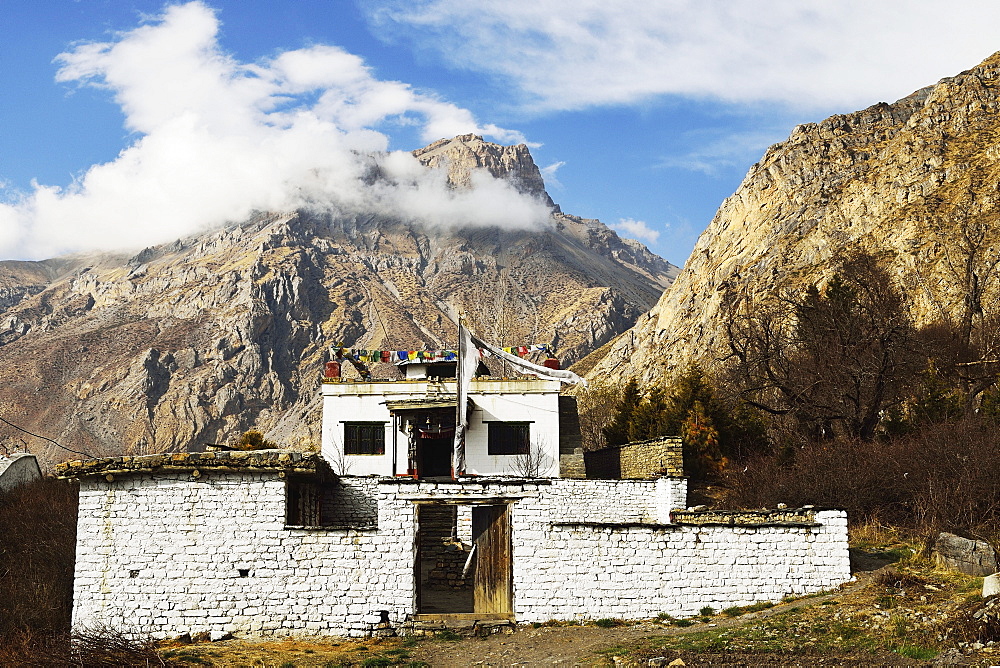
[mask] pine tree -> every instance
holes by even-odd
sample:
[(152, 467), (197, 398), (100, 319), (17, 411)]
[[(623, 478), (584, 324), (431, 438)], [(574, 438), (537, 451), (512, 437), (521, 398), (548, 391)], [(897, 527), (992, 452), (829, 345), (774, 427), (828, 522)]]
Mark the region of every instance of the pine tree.
[(727, 462), (720, 449), (719, 434), (710, 416), (706, 413), (704, 405), (699, 401), (695, 401), (683, 422), (681, 428), (685, 469), (692, 478), (699, 480), (718, 473), (724, 468)]
[(611, 424), (604, 428), (603, 431), (607, 445), (623, 445), (631, 440), (630, 426), (633, 420), (635, 413), (641, 402), (641, 395), (639, 390), (638, 383), (635, 379), (630, 379), (623, 389), (622, 395), (615, 407), (615, 416)]
[(634, 412), (632, 421), (629, 425), (629, 441), (635, 441), (647, 440), (668, 434), (667, 411), (667, 399), (665, 390), (659, 386), (655, 386), (644, 397)]

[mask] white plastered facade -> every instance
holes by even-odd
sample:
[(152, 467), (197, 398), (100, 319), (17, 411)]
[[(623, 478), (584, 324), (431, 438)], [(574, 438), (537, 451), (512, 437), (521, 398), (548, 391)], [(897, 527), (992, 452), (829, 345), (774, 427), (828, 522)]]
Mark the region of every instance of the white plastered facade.
[(371, 634), (384, 613), (392, 627), (402, 627), (418, 612), (415, 568), (419, 503), (500, 504), (509, 508), (513, 619), (520, 622), (614, 618), (641, 619), (663, 613), (688, 617), (706, 605), (719, 609), (830, 589), (850, 578), (845, 512), (804, 510), (802, 522), (763, 522), (732, 526), (718, 524), (688, 525), (672, 522), (670, 509), (684, 503), (684, 479), (586, 481), (582, 480), (484, 480), (446, 483), (384, 478), (341, 478), (337, 483), (344, 494), (373, 499), (374, 525), (305, 528), (287, 525), (287, 482), (278, 471), (204, 471), (197, 477), (181, 472), (148, 472), (82, 479), (74, 595), (74, 625), (136, 628), (160, 637), (197, 632), (261, 635)]
[[(322, 454), (336, 471), (343, 474), (392, 476), (407, 474), (409, 468), (408, 435), (402, 428), (403, 422), (399, 412), (395, 417), (386, 403), (427, 398), (455, 398), (457, 383), (453, 380), (413, 380), (358, 382), (339, 380), (323, 382), (321, 391), (323, 399)], [(466, 473), (473, 475), (515, 475), (522, 466), (518, 461), (520, 456), (489, 454), (488, 444), (490, 422), (508, 422), (529, 423), (534, 475), (541, 477), (559, 477), (559, 381), (533, 379), (478, 379), (472, 381), (469, 395), (471, 406), (466, 442)], [(345, 424), (354, 422), (376, 422), (385, 424), (385, 450), (383, 454), (348, 455), (344, 453)]]

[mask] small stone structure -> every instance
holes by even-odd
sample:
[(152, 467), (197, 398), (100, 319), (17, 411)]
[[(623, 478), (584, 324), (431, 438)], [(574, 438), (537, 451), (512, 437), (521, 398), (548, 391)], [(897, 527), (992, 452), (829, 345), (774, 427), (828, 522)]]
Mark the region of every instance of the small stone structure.
[(683, 465), (682, 442), (681, 437), (663, 437), (654, 439), (634, 442), (619, 446), (610, 446), (597, 450), (584, 453), (587, 477), (595, 479), (649, 479), (664, 476), (683, 476)]
[(701, 513), (685, 511), (686, 479), (678, 477), (638, 480), (467, 478), (452, 482), (415, 480), (408, 477), (335, 477), (321, 456), (284, 451), (198, 453), (117, 458), (60, 464), (58, 475), (81, 480), (73, 620), (76, 626), (111, 625), (137, 628), (159, 636), (198, 632), (262, 635), (295, 634), (371, 635), (384, 620), (398, 628), (419, 620), (429, 611), (418, 568), (421, 508), (456, 508), (457, 539), (472, 541), (477, 551), (470, 561), (476, 594), (471, 619), (506, 619), (521, 622), (693, 615), (706, 605), (718, 609), (829, 589), (850, 579), (845, 512), (804, 508), (793, 511), (745, 513)]
[(41, 471), (35, 455), (27, 453), (16, 453), (8, 457), (0, 456), (0, 492), (6, 491), (41, 478)]

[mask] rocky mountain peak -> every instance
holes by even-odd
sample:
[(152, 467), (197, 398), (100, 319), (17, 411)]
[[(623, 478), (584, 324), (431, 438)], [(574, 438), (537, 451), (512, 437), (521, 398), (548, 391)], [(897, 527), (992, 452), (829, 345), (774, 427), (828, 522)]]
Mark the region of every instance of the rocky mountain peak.
[(468, 134), (437, 141), (423, 148), (413, 151), (413, 155), (423, 164), (428, 167), (446, 169), (448, 173), (448, 182), (455, 187), (468, 187), (472, 185), (471, 177), (474, 170), (485, 170), (495, 178), (508, 180), (521, 192), (538, 198), (554, 210), (559, 210), (545, 190), (544, 181), (538, 168), (525, 144), (505, 146), (485, 141), (480, 135)]

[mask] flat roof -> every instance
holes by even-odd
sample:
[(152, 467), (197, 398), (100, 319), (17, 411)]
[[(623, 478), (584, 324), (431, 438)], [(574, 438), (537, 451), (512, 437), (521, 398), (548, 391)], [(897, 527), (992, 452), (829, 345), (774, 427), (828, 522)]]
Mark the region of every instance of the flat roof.
[(148, 455), (111, 457), (69, 461), (55, 465), (56, 476), (65, 479), (78, 479), (97, 476), (132, 474), (155, 472), (190, 471), (195, 469), (209, 471), (267, 471), (301, 473), (329, 473), (329, 467), (319, 454), (285, 450), (268, 450), (165, 453)]

